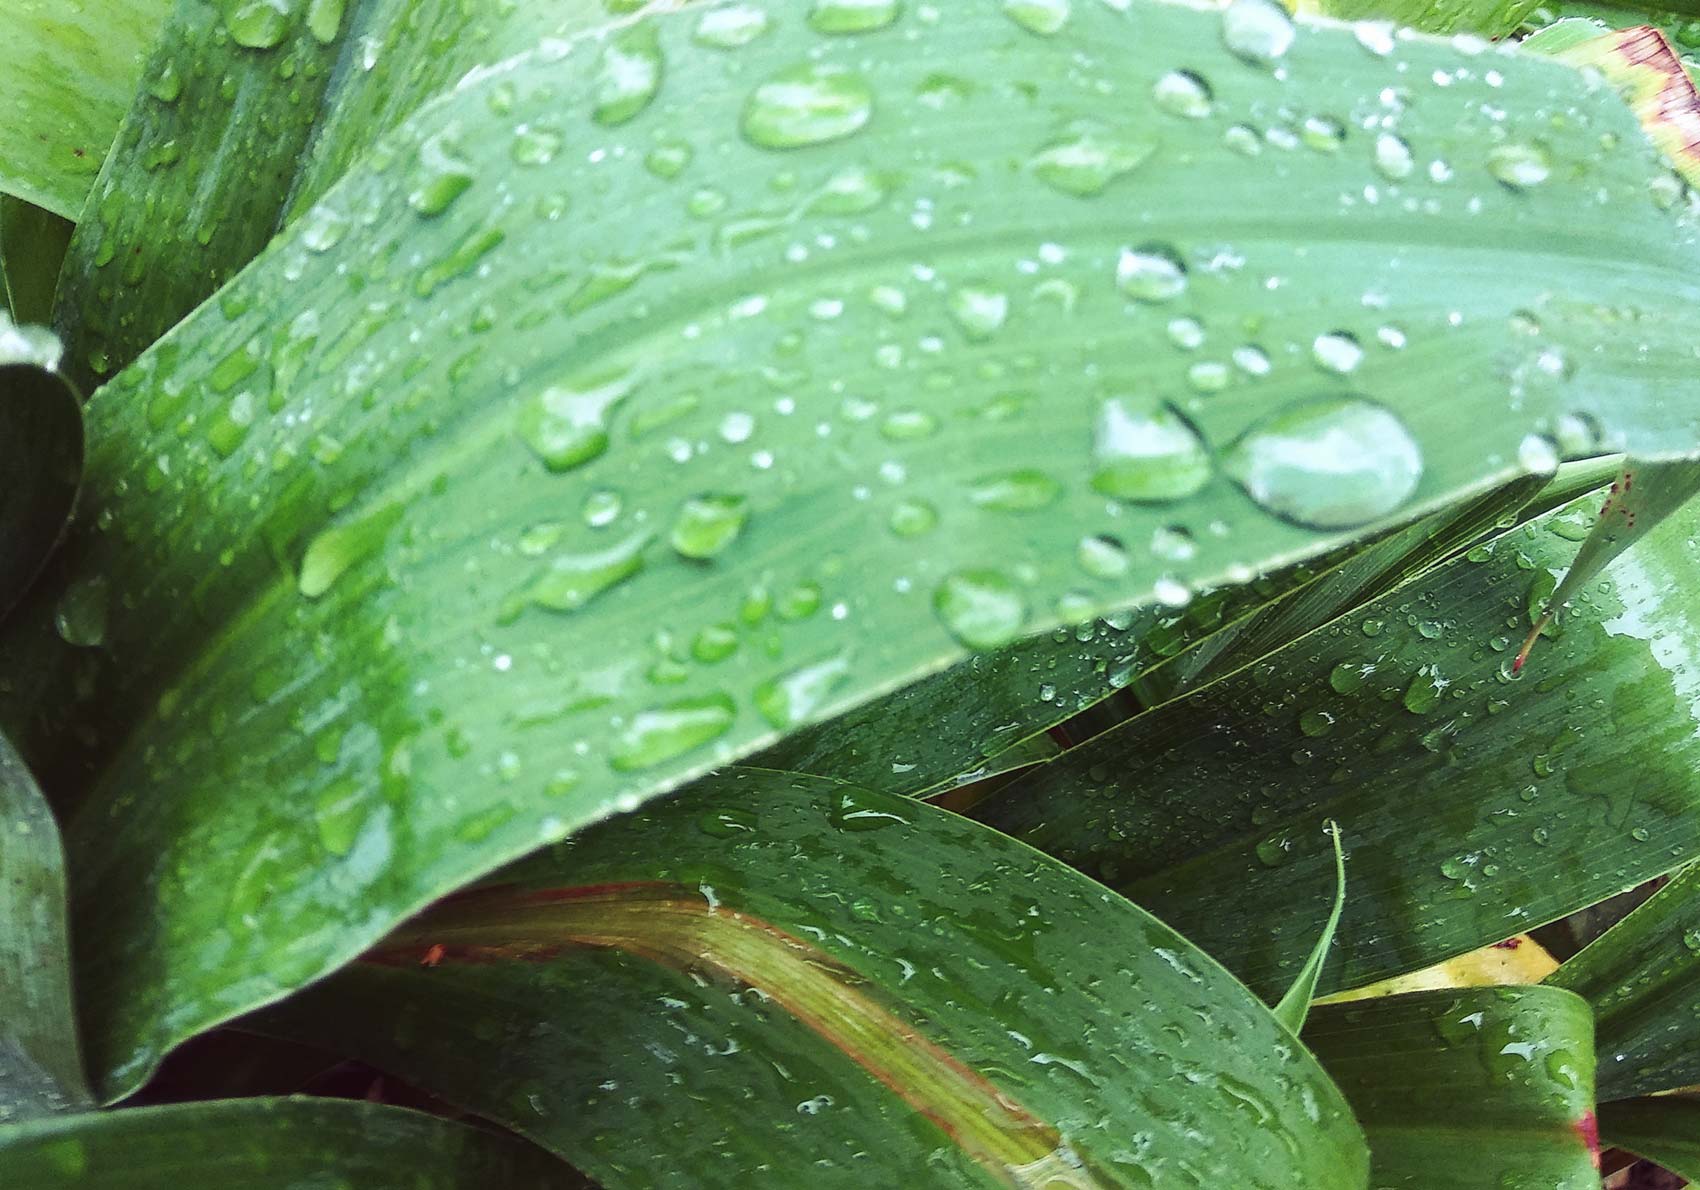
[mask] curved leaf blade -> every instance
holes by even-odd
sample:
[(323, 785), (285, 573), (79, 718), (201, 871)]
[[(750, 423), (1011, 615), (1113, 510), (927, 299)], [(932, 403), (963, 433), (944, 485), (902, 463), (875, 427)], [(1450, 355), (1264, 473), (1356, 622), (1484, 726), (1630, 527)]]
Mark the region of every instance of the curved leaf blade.
[(470, 1186), (580, 1187), (583, 1181), (553, 1158), (518, 1140), (409, 1110), (356, 1101), (301, 1098), (225, 1100), (59, 1116), (0, 1129), (0, 1177), (7, 1185), (42, 1190), (177, 1190), (187, 1186), (239, 1186), (253, 1190), (289, 1190), (308, 1185), (405, 1185), (423, 1190), (458, 1190)]
[(1370, 1184), (1388, 1190), (1473, 1190), (1487, 1186), (1536, 1186), (1558, 1190), (1596, 1190), (1600, 1183), (1593, 1102), (1593, 1031), (1587, 1004), (1579, 998), (1544, 986), (1422, 992), (1315, 1009), (1304, 1039), (1347, 1096), (1369, 1139), (1373, 1162)]
[(75, 393), (58, 374), (59, 346), (54, 337), (37, 327), (17, 327), (0, 311), (0, 475), (5, 478), (0, 490), (0, 618), (4, 616), (32, 583), (63, 534), (77, 498), (84, 459), (84, 421)]
[[(485, 72), (428, 107), (93, 403), (89, 514), (67, 553), (67, 580), (120, 587), (101, 654), (78, 657), (57, 640), (46, 589), (1, 646), (0, 718), (67, 807), (91, 1055), (109, 1095), (129, 1086), (175, 1041), (325, 974), (434, 897), (537, 846), (998, 642), (1300, 558), (1524, 473), (1529, 434), (1595, 423), (1602, 446), (1690, 450), (1691, 429), (1665, 397), (1691, 379), (1670, 341), (1690, 344), (1688, 294), (1693, 229), (1646, 197), (1653, 161), (1625, 109), (1562, 64), (1495, 56), (1495, 85), (1436, 88), (1406, 130), (1455, 163), (1458, 190), (1415, 173), (1402, 184), (1441, 205), (1340, 204), (1378, 175), (1371, 143), (1284, 158), (1280, 210), (1251, 213), (1271, 174), (1223, 139), (1231, 123), (1303, 89), (1319, 111), (1373, 103), (1399, 71), (1339, 29), (1308, 30), (1292, 48), (1288, 83), (1229, 54), (1211, 13), (1144, 4), (1124, 12), (1085, 6), (1048, 39), (991, 10), (951, 11), (922, 39), (903, 36), (916, 12), (865, 38), (836, 39), (788, 20), (734, 53), (698, 43), (694, 12), (654, 21), (663, 85), (623, 124), (597, 120), (600, 43), (580, 41)], [(1423, 455), (1374, 456), (1363, 507), (1318, 504), (1309, 529), (1289, 517), (1340, 489), (1256, 470), (1258, 435), (1390, 427), (1395, 416)], [(822, 48), (884, 98), (853, 135), (797, 148), (769, 147), (784, 129), (746, 112), (795, 92), (759, 87)], [(1284, 365), (1166, 411), (1138, 413), (1149, 394), (1187, 391), (1197, 362), (1167, 325), (1189, 311), (1227, 328), (1255, 322)], [(1165, 147), (1101, 205), (1042, 177), (1076, 120), (1121, 120)], [(1196, 440), (1162, 476), (1203, 486), (1183, 501), (1110, 500), (1087, 476), (1125, 492), (1144, 471), (1119, 457), (1125, 420), (1139, 415)], [(1497, 180), (1479, 105), (1488, 93), (1511, 114), (1492, 125), (1577, 165), (1521, 190)], [(931, 49), (942, 36), (964, 61), (998, 60), (1038, 91), (940, 77)], [(1166, 56), (1168, 46), (1212, 81), (1212, 117), (1178, 113)], [(1458, 47), (1413, 40), (1399, 60), (1418, 77), (1486, 69)], [(1159, 226), (1188, 270), (1187, 289), (1159, 310), (1175, 260), (1142, 249)], [(965, 220), (916, 217), (970, 177), (1010, 177), (947, 201)], [(1575, 206), (1615, 195), (1597, 234), (1578, 236)], [(1194, 545), (1184, 560), (1143, 548), (1180, 525)], [(1230, 457), (1262, 499), (1290, 515), (1275, 517), (1227, 479)], [(1634, 345), (1615, 332), (1623, 308), (1640, 312)], [(598, 193), (566, 221), (560, 196)], [(147, 809), (169, 784), (173, 815)]]
[(1332, 944), (1345, 903), (1346, 877), (1344, 856), (1338, 825), (1329, 821), (1324, 828), (1332, 841), (1336, 871), (1336, 889), (1331, 908), (1317, 941), (1290, 987), (1273, 1008), (1276, 1017), (1295, 1034), (1301, 1031), (1316, 994), (1317, 985)]
[(1690, 1180), (1700, 1179), (1700, 1102), (1690, 1096), (1660, 1096), (1601, 1104), (1599, 1115), (1601, 1144), (1624, 1149), (1654, 1162), (1673, 1173)]
[[(921, 1165), (947, 1185), (1166, 1186), (1180, 1183), (1359, 1188), (1366, 1159), (1338, 1094), (1266, 1009), (1180, 937), (1081, 876), (965, 819), (911, 800), (799, 775), (736, 768), (633, 815), (614, 819), (446, 901), (404, 926), (352, 968), (270, 1010), (258, 1023), (356, 1054), (533, 1138), (609, 1185), (884, 1185), (908, 1180)], [(503, 1061), (487, 1061), (486, 1044), (502, 1045)]]

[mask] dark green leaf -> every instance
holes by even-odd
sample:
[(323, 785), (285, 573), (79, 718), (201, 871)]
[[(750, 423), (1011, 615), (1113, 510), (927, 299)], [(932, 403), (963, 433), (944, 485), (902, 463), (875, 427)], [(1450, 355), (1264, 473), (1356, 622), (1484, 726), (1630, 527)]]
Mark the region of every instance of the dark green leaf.
[(0, 1184), (30, 1190), (197, 1190), (202, 1187), (250, 1190), (303, 1190), (307, 1187), (406, 1187), (411, 1190), (579, 1187), (584, 1182), (560, 1162), (521, 1141), (408, 1110), (357, 1101), (290, 1098), (225, 1100), (59, 1116), (0, 1129)]
[(51, 318), (55, 287), (72, 228), (70, 223), (46, 210), (10, 196), (0, 195), (0, 292), (14, 324), (45, 323)]
[(1700, 1180), (1700, 1099), (1688, 1096), (1662, 1096), (1603, 1104), (1598, 1112), (1601, 1144), (1624, 1149), (1648, 1159), (1690, 1181)]
[(1700, 1084), (1700, 920), (1700, 869), (1690, 868), (1564, 965), (1546, 981), (1582, 995), (1593, 1004), (1597, 1022), (1601, 1098), (1614, 1099)]
[(34, 781), (4, 736), (0, 736), (0, 1006), (0, 1134), (10, 1122), (87, 1106), (90, 1101), (79, 1052), (70, 983), (70, 950), (66, 932), (66, 891), (58, 829)]
[(1148, 915), (1063, 866), (962, 818), (921, 803), (814, 778), (737, 768), (508, 870), (413, 920), (352, 968), (272, 1010), (261, 1022), (368, 1060), (541, 1142), (609, 1186), (883, 1186), (925, 1181), (947, 1185), (1362, 1187), (1366, 1156), (1336, 1091), (1270, 1013), (1216, 965)]
[(1538, 1190), (1597, 1190), (1600, 1185), (1594, 1134), (1592, 1022), (1585, 1002), (1554, 988), (1453, 988), (1315, 1008), (1304, 1039), (1345, 1093), (1370, 1142), (1373, 1167), (1369, 1184), (1378, 1190), (1482, 1190), (1487, 1187)]
[(0, 618), (25, 592), (63, 534), (78, 493), (84, 454), (83, 419), (75, 394), (58, 374), (59, 345), (52, 335), (36, 327), (16, 327), (0, 310)]
[(1700, 511), (1685, 508), (1616, 560), (1579, 599), (1533, 673), (1510, 674), (1511, 647), (1538, 612), (1598, 514), (1597, 497), (1518, 529), (1248, 667), (1137, 718), (1031, 773), (975, 811), (988, 821), (1099, 876), (1182, 931), (1270, 997), (1286, 989), (1314, 941), (1317, 916), (1293, 908), (1324, 904), (1334, 885), (1334, 865), (1321, 823), (1336, 818), (1344, 831), (1352, 880), (1334, 954), (1321, 982), (1325, 992), (1417, 969), (1558, 917), (1684, 863), (1700, 844), (1694, 772), (1700, 760), (1685, 662), (1697, 629), (1679, 592), (1693, 571)]
[[(1054, 35), (1038, 35), (994, 7), (901, 10), (888, 29), (841, 37), (783, 18), (742, 49), (704, 45), (696, 10), (655, 19), (661, 73), (627, 70), (596, 41), (544, 47), (425, 106), (243, 273), (91, 402), (91, 499), (65, 560), (65, 584), (108, 583), (112, 606), (102, 651), (72, 651), (52, 627), (64, 586), (43, 589), (1, 644), (0, 719), (66, 809), (87, 1042), (105, 1094), (125, 1090), (175, 1041), (326, 974), (431, 899), (536, 847), (844, 710), (1001, 643), (1311, 556), (1549, 466), (1553, 449), (1692, 450), (1685, 392), (1700, 286), (1692, 228), (1648, 197), (1658, 167), (1617, 98), (1551, 62), (1494, 56), (1496, 85), (1434, 87), (1403, 126), (1453, 177), (1411, 172), (1398, 202), (1341, 202), (1385, 182), (1373, 141), (1343, 119), (1407, 79), (1488, 69), (1472, 49), (1414, 40), (1390, 63), (1339, 29), (1304, 30), (1278, 76), (1229, 52), (1217, 13), (1080, 4)], [(1287, 105), (1339, 116), (1278, 157), (1245, 157), (1229, 128)], [(1089, 199), (1074, 163), (1105, 137), (1160, 149)], [(622, 124), (607, 79), (655, 81), (655, 96)], [(703, 507), (743, 524), (725, 551), (703, 560)], [(1531, 185), (1490, 136), (1562, 165)], [(1328, 466), (1293, 470), (1282, 461), (1315, 434)]]

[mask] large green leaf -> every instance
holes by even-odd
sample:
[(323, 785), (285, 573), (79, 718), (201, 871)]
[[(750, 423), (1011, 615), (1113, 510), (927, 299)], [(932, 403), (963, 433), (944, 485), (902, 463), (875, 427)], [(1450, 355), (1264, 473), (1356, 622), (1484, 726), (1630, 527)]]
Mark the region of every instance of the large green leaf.
[(515, 1139), (408, 1110), (355, 1101), (287, 1098), (226, 1100), (60, 1116), (0, 1128), (0, 1184), (30, 1190), (180, 1190), (203, 1187), (240, 1187), (244, 1190), (303, 1190), (307, 1187), (407, 1187), (411, 1190), (465, 1190), (472, 1187), (581, 1187), (582, 1180), (555, 1159)]
[(1700, 870), (1690, 868), (1561, 967), (1546, 981), (1581, 994), (1593, 1004), (1597, 1020), (1601, 1096), (1612, 1099), (1700, 1084)]
[(1269, 1012), (1219, 967), (1148, 915), (1071, 870), (967, 820), (930, 806), (817, 778), (733, 768), (639, 814), (617, 818), (449, 900), (403, 927), (357, 965), (271, 1010), (260, 1022), (358, 1056), (551, 1147), (607, 1186), (879, 1186), (912, 1183), (920, 1169), (936, 1185), (1362, 1187), (1368, 1157), (1337, 1091)]
[(22, 1119), (86, 1106), (90, 1100), (79, 1053), (70, 982), (70, 950), (66, 932), (66, 888), (58, 829), (34, 781), (4, 737), (0, 735), (0, 1006), (0, 1126)]
[[(1566, 66), (1415, 40), (1385, 58), (1340, 29), (1305, 30), (1274, 73), (1211, 12), (1081, 5), (1048, 36), (1027, 8), (908, 9), (866, 34), (819, 33), (800, 16), (758, 14), (767, 31), (732, 50), (725, 12), (660, 17), (618, 43), (550, 46), (471, 79), (409, 121), (225, 289), (94, 400), (88, 512), (65, 557), (67, 583), (108, 582), (113, 598), (102, 648), (74, 651), (50, 627), (58, 590), (44, 590), (1, 646), (0, 718), (67, 808), (89, 1049), (106, 1094), (130, 1087), (173, 1042), (326, 973), (432, 898), (529, 850), (841, 710), (1016, 637), (1281, 564), (1551, 464), (1553, 447), (1692, 450), (1688, 414), (1666, 402), (1690, 381), (1693, 228), (1648, 194), (1659, 167), (1621, 104)], [(1398, 85), (1443, 74), (1399, 120), (1414, 163), (1346, 122)]]
[(84, 458), (84, 426), (77, 397), (57, 371), (61, 351), (55, 338), (40, 327), (17, 327), (0, 309), (0, 614), (2, 618), (29, 586), (60, 539), (76, 500)]
[(1646, 1158), (1691, 1181), (1700, 1179), (1700, 1099), (1688, 1096), (1661, 1096), (1602, 1104), (1599, 1113), (1600, 1138), (1603, 1144), (1621, 1148)]
[(1345, 1093), (1370, 1142), (1373, 1165), (1369, 1184), (1379, 1190), (1599, 1190), (1594, 1124), (1592, 1023), (1586, 1001), (1552, 988), (1518, 987), (1449, 989), (1317, 1007), (1305, 1030), (1305, 1041)]
[(988, 821), (1099, 876), (1197, 942), (1266, 995), (1280, 995), (1314, 941), (1313, 921), (1291, 909), (1328, 903), (1335, 869), (1322, 823), (1332, 817), (1343, 829), (1353, 878), (1324, 992), (1414, 970), (1561, 916), (1687, 861), (1700, 843), (1700, 746), (1686, 661), (1697, 631), (1680, 592), (1692, 570), (1700, 510), (1685, 508), (1612, 563), (1520, 679), (1509, 670), (1513, 650), (1596, 519), (1597, 496), (1512, 532), (1258, 662), (1137, 718), (1036, 770), (975, 811)]
[(0, 190), (74, 220), (140, 78), (142, 59), (169, 6), (169, 0), (7, 0), (0, 49)]

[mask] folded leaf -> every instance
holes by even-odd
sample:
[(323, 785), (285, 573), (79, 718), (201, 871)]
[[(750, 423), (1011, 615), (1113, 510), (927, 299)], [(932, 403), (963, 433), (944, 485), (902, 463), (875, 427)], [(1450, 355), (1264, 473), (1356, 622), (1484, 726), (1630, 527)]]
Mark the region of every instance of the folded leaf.
[(1526, 987), (1423, 992), (1314, 1009), (1304, 1039), (1346, 1095), (1369, 1140), (1372, 1157), (1371, 1185), (1383, 1190), (1479, 1190), (1483, 1187), (1539, 1186), (1543, 1190), (1598, 1190), (1600, 1182), (1593, 1102), (1592, 1022), (1585, 1001), (1554, 988)]
[(615, 819), (448, 900), (405, 925), (357, 965), (261, 1016), (258, 1023), (351, 1053), (539, 1141), (609, 1186), (871, 1186), (928, 1180), (948, 1186), (1363, 1186), (1366, 1156), (1336, 1091), (1273, 1016), (1216, 965), (1148, 915), (1056, 862), (934, 806), (819, 779), (735, 768), (637, 814)]
[(1040, 767), (975, 810), (977, 816), (1105, 880), (1194, 940), (1265, 995), (1277, 996), (1290, 984), (1314, 941), (1314, 917), (1294, 915), (1293, 906), (1324, 904), (1335, 884), (1323, 821), (1341, 823), (1352, 878), (1333, 954), (1319, 986), (1326, 993), (1418, 969), (1561, 916), (1687, 862), (1700, 846), (1700, 803), (1692, 776), (1700, 757), (1684, 664), (1696, 628), (1683, 599), (1700, 509), (1685, 507), (1616, 559), (1578, 600), (1534, 672), (1511, 673), (1512, 644), (1539, 612), (1598, 515), (1596, 497), (1514, 530), (1257, 663), (1138, 717)]
[(0, 1004), (5, 1006), (0, 1018), (0, 1134), (9, 1123), (51, 1113), (88, 1107), (90, 1100), (79, 1051), (70, 984), (70, 950), (66, 933), (66, 891), (58, 829), (31, 776), (4, 737), (0, 735)]
[(1601, 1097), (1615, 1099), (1700, 1084), (1700, 1021), (1695, 1014), (1700, 1003), (1700, 870), (1689, 868), (1561, 967), (1546, 981), (1580, 994), (1593, 1004), (1597, 1022)]
[[(995, 8), (906, 9), (872, 32), (828, 33), (763, 10), (766, 31), (738, 48), (700, 11), (651, 18), (618, 41), (547, 45), (426, 105), (227, 286), (91, 402), (90, 499), (63, 573), (0, 643), (0, 719), (66, 809), (87, 1039), (104, 1094), (121, 1093), (174, 1042), (326, 974), (431, 899), (545, 843), (984, 649), (1303, 558), (1550, 466), (1554, 454), (1696, 449), (1685, 405), (1700, 276), (1690, 227), (1646, 195), (1657, 167), (1620, 102), (1561, 64), (1413, 40), (1390, 62), (1339, 28), (1303, 30), (1277, 73), (1229, 50), (1218, 13), (1080, 4), (1054, 34), (1036, 33)], [(1402, 120), (1413, 169), (1344, 117), (1436, 71), (1467, 85), (1435, 87)], [(112, 595), (102, 651), (78, 655), (51, 625), (70, 585), (105, 581)], [(941, 70), (937, 47), (996, 71)], [(1271, 131), (1248, 156), (1247, 120)], [(1268, 123), (1294, 104), (1318, 118)]]
[(38, 1190), (182, 1190), (186, 1187), (241, 1187), (245, 1190), (294, 1190), (309, 1186), (405, 1186), (412, 1190), (462, 1190), (467, 1187), (581, 1187), (583, 1180), (553, 1158), (515, 1139), (408, 1110), (357, 1101), (287, 1098), (211, 1101), (61, 1116), (0, 1128), (0, 1184)]

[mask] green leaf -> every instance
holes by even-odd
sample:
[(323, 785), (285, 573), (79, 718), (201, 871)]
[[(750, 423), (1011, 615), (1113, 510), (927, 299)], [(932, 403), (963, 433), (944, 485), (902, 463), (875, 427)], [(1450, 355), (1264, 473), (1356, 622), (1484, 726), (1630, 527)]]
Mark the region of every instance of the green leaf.
[(1066, 868), (965, 819), (911, 800), (799, 775), (732, 769), (638, 813), (615, 819), (452, 898), (405, 925), (355, 966), (260, 1016), (258, 1024), (356, 1055), (534, 1139), (607, 1185), (902, 1185), (923, 1167), (938, 1185), (1252, 1185), (1361, 1188), (1367, 1158), (1338, 1093), (1271, 1015), (1221, 969), (1147, 914)]
[(0, 1003), (6, 1006), (0, 1021), (0, 1135), (7, 1124), (40, 1115), (86, 1107), (90, 1101), (79, 1053), (70, 982), (71, 959), (66, 930), (66, 890), (58, 829), (34, 781), (4, 736), (0, 736)]
[[(786, 20), (734, 51), (703, 44), (697, 11), (653, 18), (662, 68), (655, 96), (624, 124), (598, 122), (603, 43), (549, 46), (463, 84), (415, 115), (224, 289), (93, 400), (87, 515), (65, 553), (64, 583), (107, 582), (114, 598), (101, 653), (75, 654), (51, 627), (62, 587), (44, 588), (0, 645), (0, 719), (66, 810), (88, 1048), (104, 1094), (121, 1093), (178, 1040), (326, 974), (428, 901), (538, 846), (962, 659), (970, 651), (1295, 561), (1550, 466), (1553, 448), (1677, 453), (1696, 447), (1682, 406), (1700, 287), (1691, 228), (1647, 196), (1657, 166), (1620, 102), (1561, 64), (1494, 55), (1497, 86), (1438, 87), (1405, 117), (1404, 136), (1453, 169), (1450, 182), (1413, 170), (1395, 203), (1340, 200), (1386, 182), (1372, 139), (1321, 120), (1278, 157), (1247, 157), (1236, 124), (1285, 106), (1348, 115), (1406, 79), (1488, 68), (1469, 48), (1412, 40), (1391, 63), (1337, 28), (1302, 31), (1280, 77), (1229, 52), (1216, 14), (1143, 3), (1125, 12), (1081, 4), (1054, 35), (1037, 35), (994, 8), (904, 10), (887, 29), (839, 37)], [(680, 510), (705, 497), (742, 499), (743, 529), (713, 558), (679, 557), (670, 540)], [(1106, 138), (1161, 147), (1087, 198), (1075, 162)], [(1496, 136), (1559, 164), (1541, 181), (1508, 168)], [(1136, 484), (1148, 442), (1171, 501)], [(1317, 472), (1286, 464), (1313, 434), (1327, 447)], [(1151, 550), (1184, 532), (1190, 557)]]
[(419, 1190), (461, 1190), (466, 1187), (579, 1187), (583, 1181), (559, 1162), (518, 1140), (417, 1112), (369, 1103), (330, 1099), (286, 1098), (211, 1101), (61, 1116), (0, 1128), (0, 1183), (37, 1190), (181, 1190), (185, 1187), (242, 1187), (246, 1190), (292, 1190), (307, 1186), (405, 1186)]
[(62, 536), (77, 497), (84, 455), (83, 419), (75, 393), (58, 374), (59, 344), (51, 334), (37, 327), (18, 327), (0, 310), (0, 475), (5, 478), (0, 490), (0, 618), (4, 616), (27, 589)]
[(1321, 15), (1341, 20), (1374, 23), (1362, 28), (1360, 35), (1377, 52), (1391, 52), (1396, 43), (1393, 24), (1433, 33), (1470, 34), (1496, 38), (1515, 32), (1539, 7), (1541, 0), (1369, 0), (1296, 0), (1294, 11), (1309, 15)]
[(1700, 1178), (1700, 1099), (1688, 1096), (1660, 1096), (1602, 1104), (1599, 1111), (1599, 1130), (1602, 1144), (1623, 1149), (1652, 1161), (1675, 1174), (1693, 1181)]
[(69, 223), (40, 207), (6, 195), (0, 195), (0, 297), (15, 324), (44, 323), (50, 319), (57, 280), (71, 231)]
[(1597, 1190), (1600, 1184), (1594, 1131), (1592, 1022), (1585, 1002), (1572, 995), (1545, 987), (1447, 989), (1316, 1007), (1303, 1037), (1347, 1097), (1369, 1140), (1372, 1157), (1370, 1185), (1387, 1190), (1479, 1190), (1484, 1187), (1523, 1186), (1552, 1190)]
[(1292, 985), (1273, 1008), (1276, 1017), (1295, 1034), (1301, 1031), (1315, 996), (1318, 981), (1329, 952), (1345, 903), (1346, 876), (1343, 852), (1338, 825), (1330, 821), (1324, 828), (1332, 840), (1336, 866), (1336, 890), (1331, 910), (1313, 949), (1305, 961)]
[(1606, 565), (1700, 491), (1700, 462), (1686, 460), (1642, 461), (1627, 459), (1600, 511), (1597, 521), (1536, 620), (1513, 662), (1513, 672), (1521, 670), (1536, 642), (1558, 611), (1599, 575)]
[(142, 60), (169, 6), (169, 0), (8, 0), (0, 53), (0, 190), (70, 219), (75, 219), (137, 84)]
[(1581, 597), (1535, 673), (1511, 674), (1512, 641), (1538, 613), (1597, 517), (1597, 496), (1513, 531), (1255, 663), (1145, 714), (1033, 771), (976, 809), (976, 816), (1094, 874), (1170, 923), (1270, 998), (1287, 988), (1314, 942), (1315, 917), (1293, 908), (1320, 904), (1335, 886), (1334, 864), (1320, 825), (1335, 818), (1344, 832), (1352, 876), (1334, 954), (1319, 984), (1324, 993), (1415, 970), (1561, 916), (1686, 862), (1700, 845), (1694, 772), (1700, 756), (1685, 660), (1696, 629), (1684, 601), (1671, 598), (1692, 573), (1700, 510), (1683, 508), (1613, 562)]
[(1700, 988), (1700, 871), (1691, 867), (1565, 964), (1546, 981), (1585, 996), (1594, 1006), (1600, 1055), (1600, 1091), (1602, 1098), (1615, 1099), (1700, 1084), (1700, 1021), (1695, 1020), (1694, 1003)]

